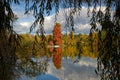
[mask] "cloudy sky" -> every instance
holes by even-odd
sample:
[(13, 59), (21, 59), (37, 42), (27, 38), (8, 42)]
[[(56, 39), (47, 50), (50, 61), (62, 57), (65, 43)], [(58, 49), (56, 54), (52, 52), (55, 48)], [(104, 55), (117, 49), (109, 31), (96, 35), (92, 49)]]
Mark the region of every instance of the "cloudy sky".
[[(14, 12), (18, 17), (19, 18), (15, 23), (14, 30), (18, 33), (25, 33), (29, 32), (30, 28), (30, 27), (34, 21), (35, 20), (33, 16), (32, 15), (32, 14), (27, 15), (23, 14), (25, 13), (25, 8), (24, 10), (25, 4), (23, 3), (19, 5), (14, 5), (13, 3), (12, 7)], [(75, 33), (83, 33), (88, 34), (90, 30), (91, 25), (90, 27), (89, 23), (90, 17), (87, 16), (87, 7), (82, 7), (81, 13), (78, 17), (78, 15), (74, 15), (74, 23)], [(55, 13), (53, 13), (49, 16), (45, 16), (44, 28), (46, 33), (48, 34), (52, 33), (53, 28), (55, 23)], [(65, 8), (67, 9), (60, 9), (59, 13), (57, 17), (57, 22), (59, 22), (61, 24), (62, 28), (62, 33), (65, 33), (66, 31), (65, 26), (64, 28), (65, 24), (65, 16), (64, 11), (67, 11), (67, 14), (69, 14), (69, 9)], [(72, 30), (70, 29), (72, 28), (68, 28), (68, 31)]]
[[(79, 13), (75, 15), (74, 16), (74, 23), (75, 33), (79, 33), (88, 34), (90, 31), (91, 26), (90, 25), (90, 21), (91, 17), (88, 17), (87, 10), (88, 12), (87, 7), (82, 7), (82, 9), (79, 16)], [(57, 16), (57, 22), (59, 22), (60, 23), (62, 27), (62, 31), (63, 33), (66, 32), (65, 23), (66, 23), (66, 19), (65, 16), (66, 18), (66, 13), (69, 14), (70, 13), (70, 9), (60, 9), (60, 10)], [(51, 33), (54, 26), (55, 16), (55, 14), (51, 14), (53, 15), (47, 16), (45, 18), (45, 24), (44, 22), (45, 26), (43, 27), (45, 27), (45, 31), (48, 33)], [(105, 9), (105, 8), (106, 7), (102, 7), (103, 13)], [(69, 30), (67, 31), (71, 31), (71, 27), (67, 29)], [(97, 7), (97, 12), (99, 9), (99, 7)], [(89, 9), (92, 10), (92, 7)], [(100, 29), (100, 27), (97, 28)], [(91, 16), (91, 13), (90, 14)]]
[[(83, 8), (80, 15), (74, 15), (74, 23), (75, 33), (89, 33), (90, 27), (89, 22), (90, 18), (88, 17), (87, 16), (87, 8), (83, 7)], [(65, 17), (65, 13), (63, 12), (67, 12), (67, 14), (71, 13), (69, 11), (69, 9), (62, 9), (58, 12), (60, 13), (57, 15), (57, 22), (59, 22), (60, 23), (62, 27), (62, 31), (63, 33), (66, 32), (65, 24), (66, 18)], [(54, 25), (55, 18), (55, 14), (45, 17), (45, 28), (46, 32), (51, 33)], [(71, 27), (67, 29), (69, 30), (67, 31), (71, 31)]]

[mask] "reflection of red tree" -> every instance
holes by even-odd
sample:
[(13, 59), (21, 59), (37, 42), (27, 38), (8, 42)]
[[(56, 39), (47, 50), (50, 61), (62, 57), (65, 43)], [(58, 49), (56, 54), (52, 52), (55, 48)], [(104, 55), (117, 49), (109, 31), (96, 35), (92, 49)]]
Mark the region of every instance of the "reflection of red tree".
[(62, 43), (62, 39), (61, 26), (59, 23), (56, 23), (53, 30), (53, 41), (55, 45), (61, 45)]
[[(54, 45), (52, 40), (50, 40), (49, 43), (49, 45), (53, 46)], [(50, 52), (53, 52), (53, 49), (55, 48), (51, 47), (49, 49)]]
[(54, 48), (52, 47), (50, 47), (49, 50), (50, 53), (52, 53)]
[(55, 48), (53, 54), (54, 52), (53, 56), (53, 60), (54, 66), (57, 68), (55, 69), (60, 69), (61, 67), (62, 55), (62, 48), (60, 46), (59, 48)]
[(53, 45), (53, 41), (51, 39), (49, 42), (49, 45)]

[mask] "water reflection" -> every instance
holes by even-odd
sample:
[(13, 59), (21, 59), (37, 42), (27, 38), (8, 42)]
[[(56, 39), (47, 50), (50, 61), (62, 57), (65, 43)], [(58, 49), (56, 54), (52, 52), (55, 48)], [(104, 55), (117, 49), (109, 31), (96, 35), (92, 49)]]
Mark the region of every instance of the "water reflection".
[[(97, 69), (97, 54), (95, 53), (90, 52), (88, 47), (82, 47), (81, 45), (81, 49), (71, 45), (72, 46), (66, 46), (62, 49), (61, 47), (55, 48), (52, 47), (52, 50), (50, 47), (46, 52), (47, 55), (45, 55), (41, 55), (43, 51), (39, 52), (41, 54), (38, 54), (33, 56), (32, 54), (28, 56), (27, 55), (29, 54), (24, 54), (24, 57), (22, 52), (17, 54), (19, 59), (18, 59), (16, 63), (14, 60), (14, 64), (7, 63), (5, 64), (0, 63), (0, 69), (1, 71), (0, 76), (0, 80), (13, 80), (15, 77), (15, 80), (40, 80), (44, 79), (49, 80), (81, 80), (79, 79), (86, 80), (98, 80), (101, 76), (99, 78), (95, 72), (96, 67)], [(19, 76), (17, 76), (13, 74), (17, 74)], [(117, 65), (119, 66), (120, 65), (116, 63), (116, 65)], [(48, 57), (47, 54), (48, 55), (52, 55)], [(112, 68), (112, 65), (109, 66)], [(115, 59), (113, 58), (113, 60), (117, 60)], [(87, 51), (84, 50), (88, 49), (87, 50)], [(105, 60), (106, 59), (102, 60), (105, 61)], [(106, 69), (104, 68), (103, 68), (104, 70)], [(82, 53), (81, 51), (82, 49)], [(102, 75), (104, 75), (103, 73)]]
[(44, 57), (42, 58), (38, 58), (40, 59), (35, 58), (31, 58), (23, 61), (24, 60), (18, 60), (17, 62), (17, 66), (16, 64), (18, 72), (23, 75), (25, 75), (31, 77), (35, 77), (41, 74), (45, 74), (47, 72), (48, 62), (48, 58)]
[(60, 47), (58, 48), (54, 48), (53, 55), (53, 60), (54, 66), (57, 68), (55, 69), (60, 69), (61, 68), (62, 56), (62, 48)]
[[(49, 80), (80, 80), (78, 79), (82, 78), (82, 80), (86, 80), (90, 79), (94, 80), (98, 80), (98, 78), (94, 71), (96, 67), (96, 58), (92, 59), (93, 58), (87, 57), (91, 54), (79, 54), (80, 52), (77, 53), (76, 51), (80, 51), (74, 46), (67, 46), (66, 48), (65, 46), (63, 50), (62, 47), (54, 48), (53, 47), (49, 48), (47, 55), (48, 54), (53, 56), (49, 57), (44, 56), (37, 57), (38, 55), (33, 57), (33, 56), (27, 58), (23, 58), (23, 57), (17, 60), (17, 65), (16, 65), (18, 73), (19, 73), (20, 77), (15, 80), (27, 80), (31, 79), (32, 80), (40, 80), (44, 79)], [(78, 62), (74, 62), (77, 61), (78, 59)]]
[(52, 74), (59, 78), (59, 80), (81, 80), (79, 79), (86, 80), (98, 80), (98, 76), (94, 73), (94, 71), (97, 65), (96, 64), (96, 60), (94, 59), (92, 59), (88, 57), (82, 57), (78, 63), (75, 63), (71, 62), (71, 58), (70, 57), (66, 58), (68, 59), (62, 58), (62, 66), (60, 70), (56, 70), (53, 66), (51, 61), (50, 63), (50, 67), (48, 69), (48, 73), (51, 74)]

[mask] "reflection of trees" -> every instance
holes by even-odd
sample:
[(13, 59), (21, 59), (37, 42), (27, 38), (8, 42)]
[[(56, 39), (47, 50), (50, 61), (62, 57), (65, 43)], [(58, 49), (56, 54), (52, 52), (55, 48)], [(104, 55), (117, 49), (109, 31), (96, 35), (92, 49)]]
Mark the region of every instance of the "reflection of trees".
[(93, 33), (92, 39), (94, 43), (92, 44), (94, 47), (92, 51), (89, 44), (90, 44), (89, 37), (89, 35), (85, 34), (75, 35), (75, 36), (72, 40), (67, 34), (67, 36), (64, 36), (64, 42), (66, 38), (67, 37), (68, 40), (67, 41), (65, 44), (64, 50), (62, 51), (64, 51), (63, 54), (64, 57), (71, 57), (71, 58), (73, 61), (75, 57), (79, 59), (76, 60), (79, 60), (81, 56), (95, 58), (97, 58), (98, 53), (97, 49), (98, 45), (98, 38), (96, 33)]
[(80, 55), (86, 57), (88, 56), (92, 58), (97, 58), (98, 52), (97, 50), (98, 44), (97, 40), (98, 42), (97, 34), (96, 33), (93, 33), (93, 35), (91, 39), (91, 41), (92, 39), (94, 43), (92, 44), (91, 45), (95, 47), (93, 49), (89, 48), (92, 47), (90, 45), (89, 35), (83, 34), (78, 36), (79, 38), (77, 42), (77, 49), (79, 50), (77, 50), (79, 54)]
[(18, 61), (18, 63), (17, 67), (18, 71), (20, 74), (24, 74), (32, 77), (39, 75), (43, 73), (46, 73), (47, 71), (48, 62), (48, 58), (44, 57), (42, 58), (37, 58), (39, 59), (34, 58), (26, 59), (27, 60), (22, 60)]
[(62, 48), (60, 47), (58, 48), (54, 48), (53, 53), (53, 60), (54, 66), (58, 69), (62, 68), (61, 67), (62, 55)]
[(64, 35), (63, 39), (64, 41), (64, 46), (65, 44), (64, 48), (63, 52), (64, 50), (63, 55), (65, 57), (71, 57), (72, 61), (73, 61), (78, 52), (76, 46), (76, 40), (74, 36), (74, 31), (70, 31), (72, 32), (68, 35)]
[(68, 54), (67, 52), (68, 56), (70, 56), (72, 60), (73, 61), (75, 57), (76, 52), (77, 54), (76, 50), (76, 46), (73, 46), (69, 45), (67, 49), (68, 49)]
[[(32, 77), (34, 77), (43, 73), (43, 74), (47, 72), (48, 60), (49, 58), (47, 57), (50, 57), (50, 54), (48, 54), (48, 50), (44, 49), (46, 48), (39, 47), (39, 44), (38, 44), (32, 47), (32, 46), (34, 43), (34, 41), (32, 41), (29, 39), (30, 40), (25, 42), (24, 40), (24, 44), (20, 47), (22, 47), (21, 50), (20, 49), (17, 53), (17, 55), (19, 59), (17, 62), (17, 65), (16, 65), (18, 73)], [(34, 52), (32, 52), (33, 47), (34, 47)], [(27, 50), (24, 50), (25, 49)]]

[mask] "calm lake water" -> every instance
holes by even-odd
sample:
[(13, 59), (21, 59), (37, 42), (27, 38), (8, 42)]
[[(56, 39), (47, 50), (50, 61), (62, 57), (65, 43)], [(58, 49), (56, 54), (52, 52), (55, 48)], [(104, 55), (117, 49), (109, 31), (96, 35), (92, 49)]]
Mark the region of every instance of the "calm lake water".
[(39, 49), (39, 51), (37, 50), (38, 51), (34, 53), (30, 53), (30, 50), (26, 50), (16, 53), (15, 60), (14, 58), (10, 59), (5, 59), (7, 60), (1, 59), (0, 66), (1, 73), (0, 74), (0, 80), (99, 80), (99, 76), (95, 73), (95, 69), (97, 68), (97, 57), (98, 53), (94, 51), (95, 52), (90, 52), (89, 48), (88, 47), (84, 47), (82, 50), (77, 48), (77, 47), (71, 45), (63, 48), (62, 47), (52, 48)]
[[(111, 79), (116, 80), (120, 80), (119, 77), (119, 72), (120, 68), (119, 61), (119, 56), (112, 56), (114, 57), (105, 56), (105, 58), (101, 58), (101, 62), (100, 59), (98, 56), (98, 52), (95, 51), (91, 52), (90, 51), (88, 47), (84, 47), (82, 50), (72, 46), (69, 46), (65, 48), (55, 48), (41, 49), (33, 54), (34, 53), (29, 53), (29, 49), (28, 51), (16, 53), (15, 59), (10, 57), (11, 58), (4, 57), (7, 59), (2, 59), (1, 57), (0, 68), (0, 80), (99, 80), (102, 78), (104, 78), (104, 80)], [(110, 74), (110, 77), (106, 76)], [(108, 60), (109, 62), (106, 61)], [(98, 72), (98, 76), (97, 74)], [(100, 71), (97, 71), (98, 70)]]
[(29, 59), (29, 61), (22, 62), (21, 60), (17, 60), (17, 64), (20, 66), (15, 68), (18, 70), (19, 74), (21, 74), (20, 76), (15, 79), (18, 80), (97, 80), (99, 79), (95, 72), (96, 67), (97, 65), (96, 58), (90, 58), (89, 56), (87, 57), (81, 57), (78, 61), (77, 59), (79, 58), (75, 57), (74, 61), (69, 57), (62, 57), (61, 64), (61, 68), (57, 69), (55, 66), (52, 58), (49, 58), (49, 59), (45, 57), (41, 58), (33, 58)]

